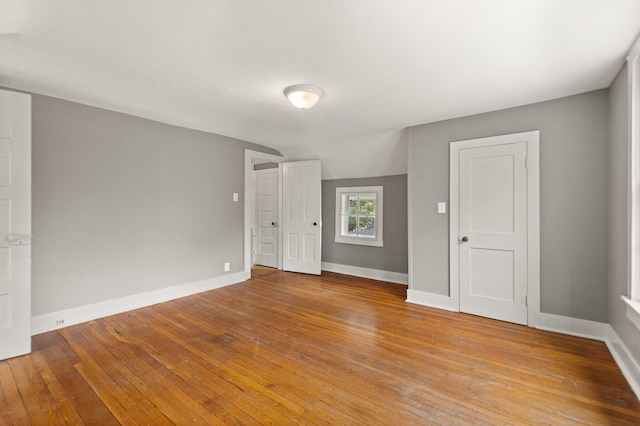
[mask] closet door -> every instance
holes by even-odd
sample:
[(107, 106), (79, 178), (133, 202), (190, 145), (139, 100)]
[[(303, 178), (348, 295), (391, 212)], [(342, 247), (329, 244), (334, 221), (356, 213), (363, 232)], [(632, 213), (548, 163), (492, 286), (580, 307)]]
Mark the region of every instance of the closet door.
[(31, 249), (30, 245), (31, 229), (31, 100), (30, 95), (0, 90), (0, 359), (31, 353)]

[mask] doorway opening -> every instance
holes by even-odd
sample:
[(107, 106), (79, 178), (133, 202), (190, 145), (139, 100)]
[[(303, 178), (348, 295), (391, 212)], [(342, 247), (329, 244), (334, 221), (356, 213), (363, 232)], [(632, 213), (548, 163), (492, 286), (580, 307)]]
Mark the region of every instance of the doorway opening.
[[(285, 159), (281, 156), (245, 149), (244, 189), (244, 271), (245, 279), (251, 279), (251, 268), (253, 265), (254, 228), (255, 206), (256, 193), (255, 188), (255, 166), (261, 164), (274, 163), (278, 165), (277, 171), (281, 169), (279, 165)], [(281, 270), (281, 233), (277, 227), (277, 255), (278, 263), (277, 268)], [(278, 176), (278, 188), (282, 188), (281, 181), (281, 174), (279, 171)], [(281, 222), (281, 214), (279, 208), (277, 224)], [(278, 201), (282, 197), (278, 194)]]
[(277, 220), (273, 220), (276, 213), (272, 212), (271, 220), (267, 222), (272, 229), (271, 235), (277, 234), (277, 246), (273, 250), (277, 252), (277, 268), (289, 271), (320, 275), (321, 265), (322, 212), (321, 207), (321, 160), (304, 160), (284, 162), (284, 157), (246, 149), (245, 153), (244, 238), (244, 279), (250, 279), (253, 260), (256, 208), (256, 187), (254, 179), (256, 164), (274, 163), (278, 164), (278, 204)]

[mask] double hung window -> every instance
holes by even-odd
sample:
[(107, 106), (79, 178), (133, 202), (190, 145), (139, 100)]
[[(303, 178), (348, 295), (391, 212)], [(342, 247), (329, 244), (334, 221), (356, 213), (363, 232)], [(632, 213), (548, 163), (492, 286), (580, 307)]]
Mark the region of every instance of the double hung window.
[(383, 226), (383, 190), (382, 186), (369, 186), (365, 187), (336, 187), (336, 209), (335, 242), (340, 243), (355, 244), (382, 247), (383, 243), (382, 234)]

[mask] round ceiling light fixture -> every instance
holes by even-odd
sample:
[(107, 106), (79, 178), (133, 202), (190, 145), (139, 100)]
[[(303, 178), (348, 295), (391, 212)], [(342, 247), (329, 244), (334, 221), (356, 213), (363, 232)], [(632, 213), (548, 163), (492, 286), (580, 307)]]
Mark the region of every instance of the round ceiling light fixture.
[(315, 86), (306, 84), (301, 84), (299, 85), (293, 85), (284, 89), (284, 93), (293, 105), (301, 109), (308, 109), (312, 107), (317, 103), (319, 99), (323, 97), (324, 93), (321, 89)]

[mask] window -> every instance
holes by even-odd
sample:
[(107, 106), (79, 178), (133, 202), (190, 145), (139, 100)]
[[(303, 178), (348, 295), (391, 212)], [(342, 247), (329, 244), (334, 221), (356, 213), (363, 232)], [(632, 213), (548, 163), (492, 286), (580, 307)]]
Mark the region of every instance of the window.
[(383, 216), (383, 186), (369, 186), (367, 187), (336, 187), (336, 209), (335, 242), (340, 243), (354, 244), (383, 247)]
[(631, 228), (629, 242), (629, 269), (628, 298), (623, 296), (628, 305), (627, 317), (640, 329), (640, 38), (638, 38), (631, 49), (627, 58), (628, 64), (629, 94), (629, 153), (630, 157), (629, 180), (629, 221)]

